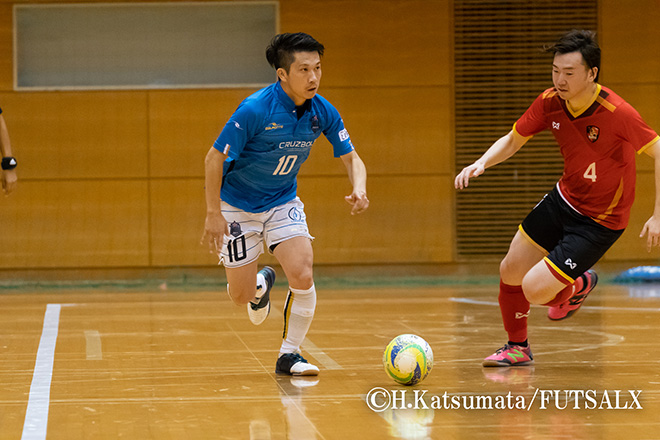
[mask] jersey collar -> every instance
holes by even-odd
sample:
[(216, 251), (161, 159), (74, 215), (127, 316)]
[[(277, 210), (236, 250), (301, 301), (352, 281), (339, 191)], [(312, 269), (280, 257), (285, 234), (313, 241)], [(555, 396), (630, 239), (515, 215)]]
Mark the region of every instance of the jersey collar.
[(279, 100), (289, 112), (295, 111), (296, 107), (294, 102), (286, 93), (283, 89), (279, 80), (276, 82), (275, 87), (276, 94)]
[[(279, 80), (275, 84), (275, 92), (278, 99), (280, 101), (287, 111), (291, 113), (296, 111), (296, 106), (294, 102), (286, 93), (283, 89)], [(305, 103), (300, 107), (304, 107), (306, 111), (307, 110), (311, 109), (311, 100), (307, 99)]]
[(565, 102), (565, 106), (573, 118), (577, 118), (590, 108), (596, 101), (601, 91), (601, 85), (597, 84), (596, 90), (594, 94), (591, 98), (583, 107), (579, 109), (574, 111), (569, 105), (568, 101)]

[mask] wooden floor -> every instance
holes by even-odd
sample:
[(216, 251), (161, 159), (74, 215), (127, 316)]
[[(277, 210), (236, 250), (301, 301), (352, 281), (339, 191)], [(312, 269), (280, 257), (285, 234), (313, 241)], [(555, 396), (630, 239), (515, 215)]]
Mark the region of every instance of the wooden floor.
[[(532, 308), (530, 338), (536, 361), (535, 366), (506, 369), (482, 369), (481, 360), (505, 342), (497, 304), (495, 283), (421, 287), (318, 288), (319, 300), (315, 319), (303, 354), (322, 369), (318, 378), (288, 378), (273, 373), (281, 336), (284, 289), (276, 285), (271, 316), (258, 328), (248, 321), (244, 308), (232, 305), (221, 287), (217, 292), (133, 292), (63, 291), (1, 294), (0, 299), (0, 439), (195, 439), (495, 439), (660, 439), (660, 288), (599, 285), (580, 312), (564, 323), (549, 322), (543, 308)], [(435, 366), (426, 381), (412, 388), (395, 385), (384, 373), (381, 360), (386, 343), (400, 333), (414, 333), (426, 338), (435, 352)], [(414, 392), (424, 396), (416, 408), (400, 408), (415, 404)], [(48, 338), (57, 345), (48, 355)], [(394, 404), (384, 409), (388, 396)]]

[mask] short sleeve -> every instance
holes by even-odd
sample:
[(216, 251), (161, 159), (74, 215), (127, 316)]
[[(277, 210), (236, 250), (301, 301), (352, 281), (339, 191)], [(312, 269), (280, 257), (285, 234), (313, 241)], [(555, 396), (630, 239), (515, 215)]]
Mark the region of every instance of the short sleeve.
[(336, 108), (326, 100), (322, 100), (324, 111), (325, 125), (323, 132), (327, 139), (333, 146), (333, 153), (334, 157), (339, 157), (354, 151), (354, 147), (351, 141), (350, 136), (344, 125), (342, 118)]
[(545, 92), (536, 98), (532, 104), (518, 120), (514, 125), (514, 130), (523, 137), (530, 137), (546, 129), (547, 127), (547, 123), (544, 110), (544, 98), (547, 92)]
[(620, 112), (622, 120), (622, 131), (621, 135), (639, 154), (647, 148), (659, 139), (658, 134), (646, 123), (638, 112), (628, 103), (624, 103), (623, 105), (617, 108), (616, 112)]
[(257, 132), (260, 118), (256, 111), (250, 106), (243, 102), (226, 123), (222, 131), (214, 143), (213, 147), (219, 151), (233, 159), (237, 159), (247, 143)]

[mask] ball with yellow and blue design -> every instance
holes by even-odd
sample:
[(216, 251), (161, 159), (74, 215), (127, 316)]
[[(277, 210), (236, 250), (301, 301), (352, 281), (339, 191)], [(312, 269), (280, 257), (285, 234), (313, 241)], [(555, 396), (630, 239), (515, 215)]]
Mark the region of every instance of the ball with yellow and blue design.
[(429, 344), (422, 337), (412, 334), (402, 334), (393, 339), (387, 346), (384, 355), (383, 362), (386, 373), (396, 382), (405, 385), (414, 385), (419, 383), (427, 377), (431, 370), (433, 365), (433, 353)]

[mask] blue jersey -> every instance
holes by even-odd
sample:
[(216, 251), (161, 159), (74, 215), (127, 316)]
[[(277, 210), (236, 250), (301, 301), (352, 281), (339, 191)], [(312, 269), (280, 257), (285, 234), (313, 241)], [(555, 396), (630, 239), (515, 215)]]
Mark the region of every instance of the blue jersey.
[(262, 212), (290, 201), (296, 197), (297, 175), (302, 164), (307, 158), (315, 140), (323, 133), (333, 146), (334, 156), (338, 157), (351, 152), (354, 148), (338, 111), (323, 97), (316, 95), (305, 103), (306, 110), (299, 120), (295, 104), (277, 82), (246, 98), (231, 117), (215, 142), (213, 147), (229, 156), (224, 163), (221, 199), (231, 205), (248, 212)]

